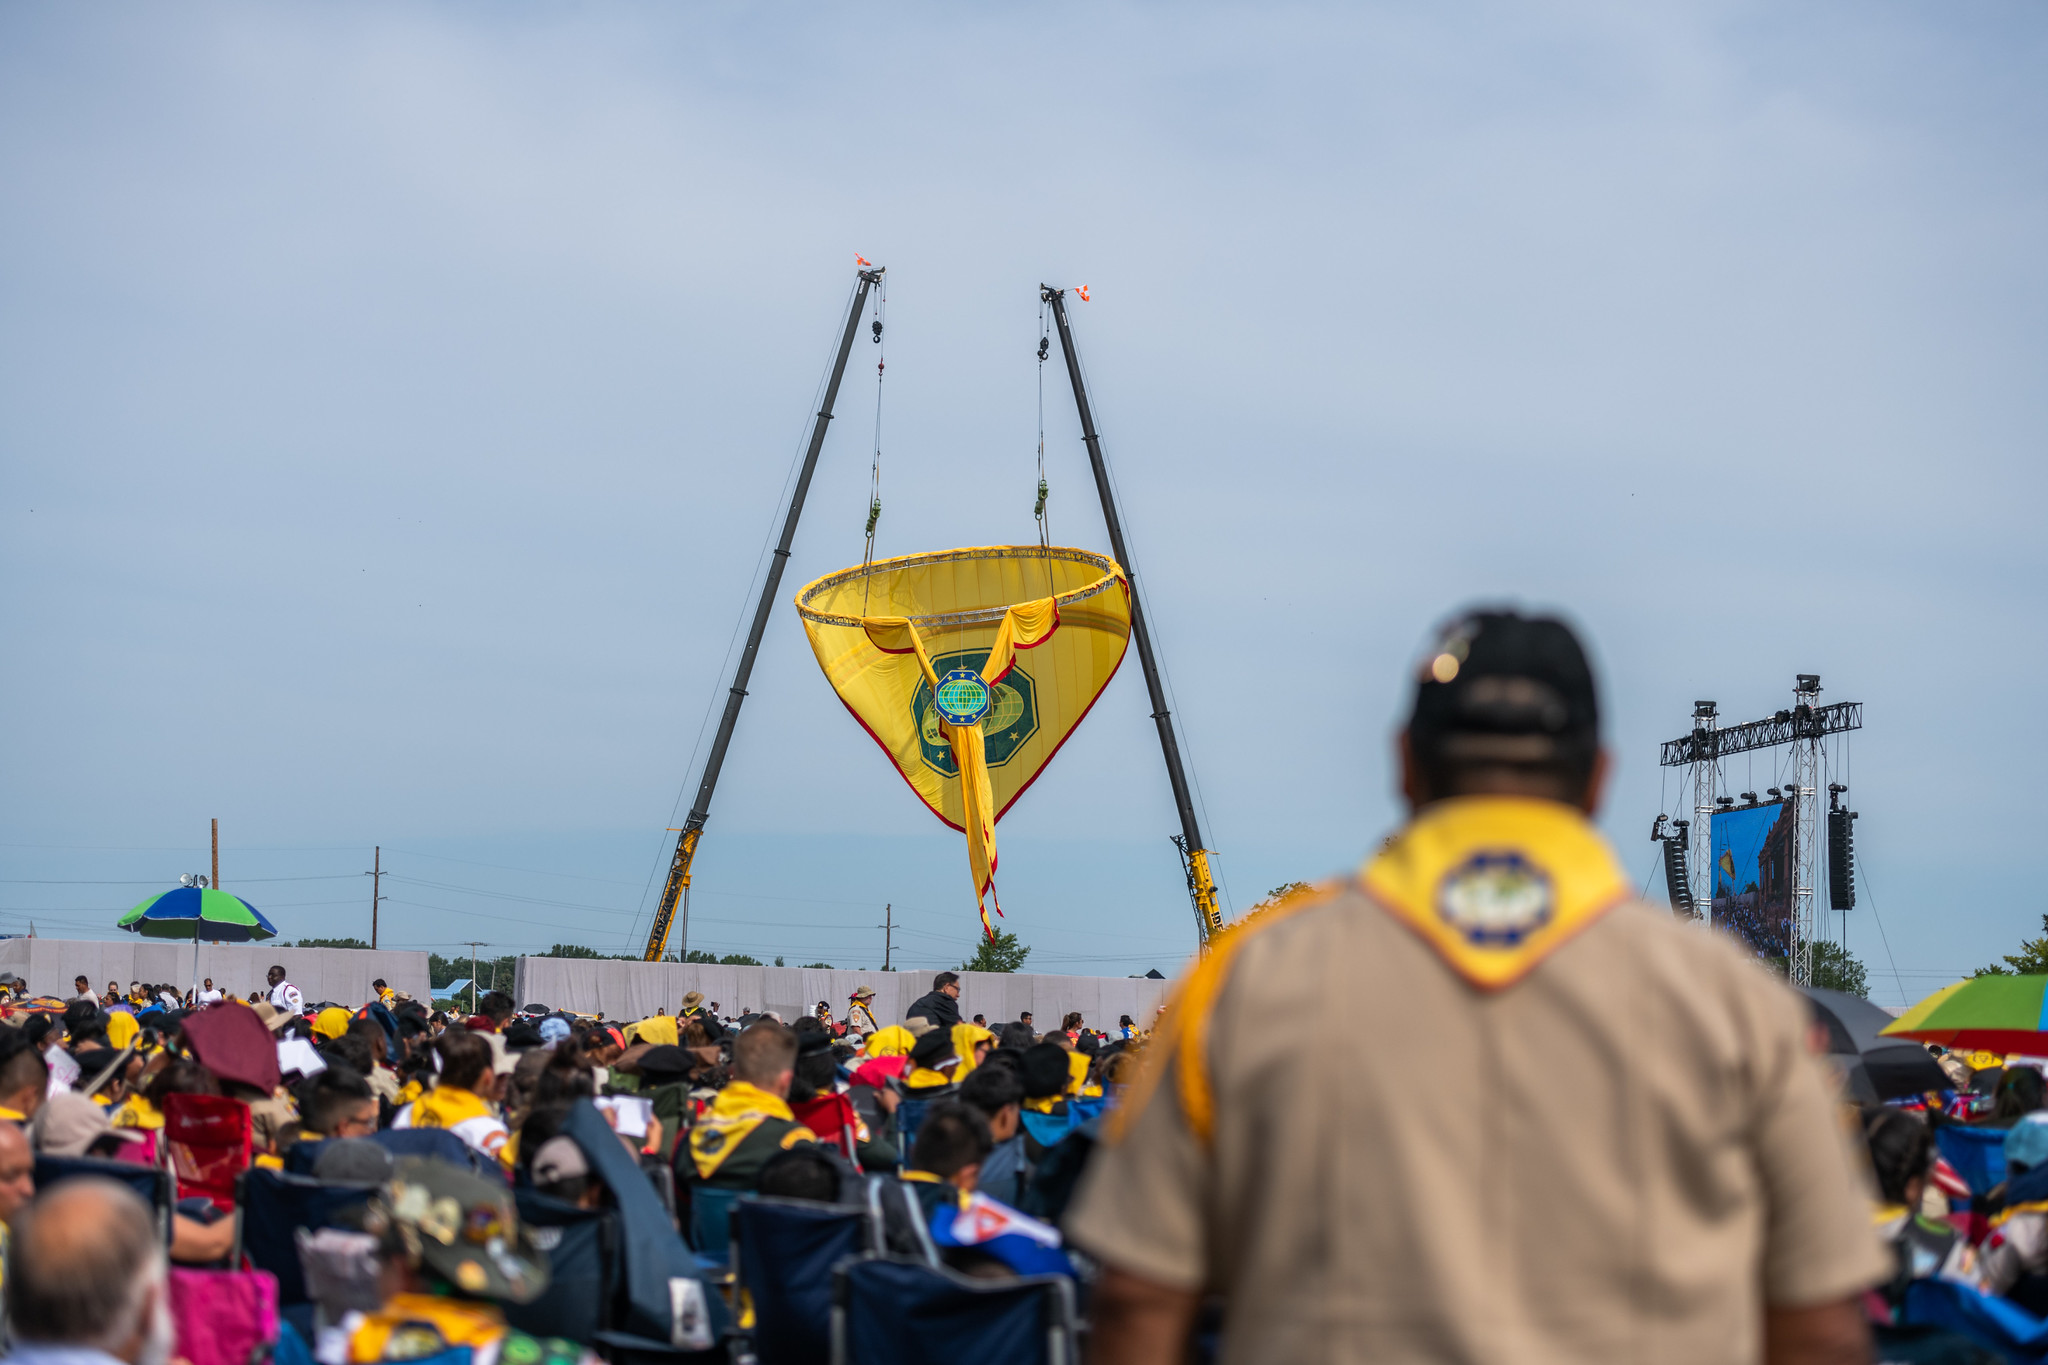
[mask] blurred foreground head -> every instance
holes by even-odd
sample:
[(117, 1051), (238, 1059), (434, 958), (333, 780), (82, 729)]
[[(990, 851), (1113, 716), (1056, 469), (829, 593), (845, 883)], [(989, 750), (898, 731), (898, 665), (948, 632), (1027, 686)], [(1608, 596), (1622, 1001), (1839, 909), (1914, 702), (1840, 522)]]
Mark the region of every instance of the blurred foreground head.
[(17, 1343), (96, 1350), (133, 1365), (167, 1365), (174, 1343), (174, 1329), (165, 1288), (166, 1268), (161, 1239), (147, 1207), (133, 1192), (111, 1181), (88, 1177), (69, 1180), (50, 1189), (16, 1218), (5, 1285), (6, 1308)]
[(1606, 764), (1600, 744), (1598, 700), (1590, 663), (1575, 633), (1560, 620), (1503, 610), (1467, 612), (1446, 624), (1420, 664), (1412, 712), (1400, 740), (1404, 792), (1413, 808), (1463, 795), (1517, 795), (1564, 802), (1591, 811), (1596, 807)]

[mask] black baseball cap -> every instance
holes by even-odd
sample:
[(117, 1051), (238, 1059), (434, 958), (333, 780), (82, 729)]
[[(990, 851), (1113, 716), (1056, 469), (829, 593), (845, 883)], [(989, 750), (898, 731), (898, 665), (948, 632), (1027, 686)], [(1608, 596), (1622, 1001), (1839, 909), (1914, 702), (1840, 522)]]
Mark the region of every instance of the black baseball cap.
[(1525, 617), (1511, 610), (1474, 610), (1458, 616), (1445, 625), (1422, 660), (1408, 729), (1411, 745), (1419, 758), (1450, 764), (1590, 765), (1599, 743), (1599, 708), (1591, 667), (1579, 639), (1567, 624), (1551, 616)]

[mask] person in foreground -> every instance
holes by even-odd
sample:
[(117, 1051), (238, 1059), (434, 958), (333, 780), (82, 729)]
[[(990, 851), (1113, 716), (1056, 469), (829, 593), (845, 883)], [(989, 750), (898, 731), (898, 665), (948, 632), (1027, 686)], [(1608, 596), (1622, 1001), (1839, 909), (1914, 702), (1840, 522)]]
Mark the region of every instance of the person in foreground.
[[(1557, 620), (1481, 611), (1453, 621), (1424, 659), (1398, 752), (1410, 820), (1356, 876), (1298, 895), (1226, 932), (1184, 982), (1090, 1168), (1065, 1228), (1106, 1267), (1094, 1300), (1094, 1362), (1180, 1362), (1204, 1294), (1224, 1299), (1223, 1362), (1748, 1362), (1819, 1365), (1870, 1359), (1859, 1293), (1890, 1273), (1820, 1069), (1805, 1047), (1807, 1017), (1800, 999), (1717, 936), (1634, 899), (1627, 876), (1592, 822), (1606, 772), (1592, 672), (1575, 635)], [(1414, 1094), (1414, 1057), (1451, 1082)], [(1361, 1034), (1376, 1044), (1346, 1053), (1319, 1043)]]
[(168, 1365), (176, 1337), (166, 1290), (167, 1266), (148, 1208), (133, 1192), (113, 1182), (91, 1177), (68, 1180), (44, 1194), (16, 1220), (5, 1294), (14, 1341), (8, 1360), (33, 1365)]

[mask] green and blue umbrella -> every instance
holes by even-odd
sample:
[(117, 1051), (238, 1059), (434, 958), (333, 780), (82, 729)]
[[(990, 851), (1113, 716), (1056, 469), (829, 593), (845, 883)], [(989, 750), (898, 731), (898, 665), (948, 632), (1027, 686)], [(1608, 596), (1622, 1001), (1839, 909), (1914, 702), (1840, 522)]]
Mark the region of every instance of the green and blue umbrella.
[(143, 901), (117, 921), (117, 927), (152, 938), (194, 941), (193, 990), (197, 994), (200, 941), (205, 940), (247, 943), (276, 937), (277, 930), (255, 907), (239, 897), (221, 890), (183, 885)]
[(252, 942), (276, 937), (277, 930), (254, 906), (239, 897), (216, 889), (181, 886), (147, 899), (128, 912), (117, 922), (117, 927), (152, 938), (207, 940), (225, 942)]

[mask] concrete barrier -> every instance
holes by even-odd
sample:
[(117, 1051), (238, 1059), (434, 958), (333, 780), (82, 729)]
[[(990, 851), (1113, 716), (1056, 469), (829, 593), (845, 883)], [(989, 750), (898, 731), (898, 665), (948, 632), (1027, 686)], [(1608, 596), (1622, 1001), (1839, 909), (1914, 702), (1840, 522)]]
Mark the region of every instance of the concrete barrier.
[[(787, 1021), (811, 1012), (820, 1000), (829, 1002), (836, 1018), (844, 1018), (852, 991), (862, 984), (875, 989), (874, 1013), (881, 1025), (900, 1023), (908, 1006), (931, 989), (932, 971), (894, 972), (524, 957), (516, 965), (514, 995), (521, 1008), (531, 1002), (627, 1022), (652, 1015), (660, 1008), (674, 1016), (684, 993), (696, 989), (731, 1018), (743, 1009), (776, 1011)], [(1090, 1027), (1112, 1030), (1123, 1013), (1147, 1027), (1172, 983), (1155, 979), (1028, 974), (962, 973), (959, 1007), (963, 1020), (983, 1013), (992, 1024), (1016, 1019), (1022, 1011), (1031, 1010), (1039, 1032), (1057, 1028), (1065, 1012), (1080, 1011)]]
[[(353, 1008), (372, 999), (371, 982), (378, 978), (424, 1002), (430, 990), (427, 952), (200, 944), (199, 975), (235, 997), (245, 999), (252, 991), (267, 990), (266, 973), (271, 964), (282, 965), (308, 1004), (325, 1000)], [(122, 941), (84, 941), (42, 938), (0, 939), (0, 968), (25, 978), (32, 993), (69, 998), (76, 976), (85, 975), (96, 993), (112, 980), (125, 990), (131, 981), (172, 984), (181, 994), (193, 981), (194, 952), (192, 943), (138, 938)]]

